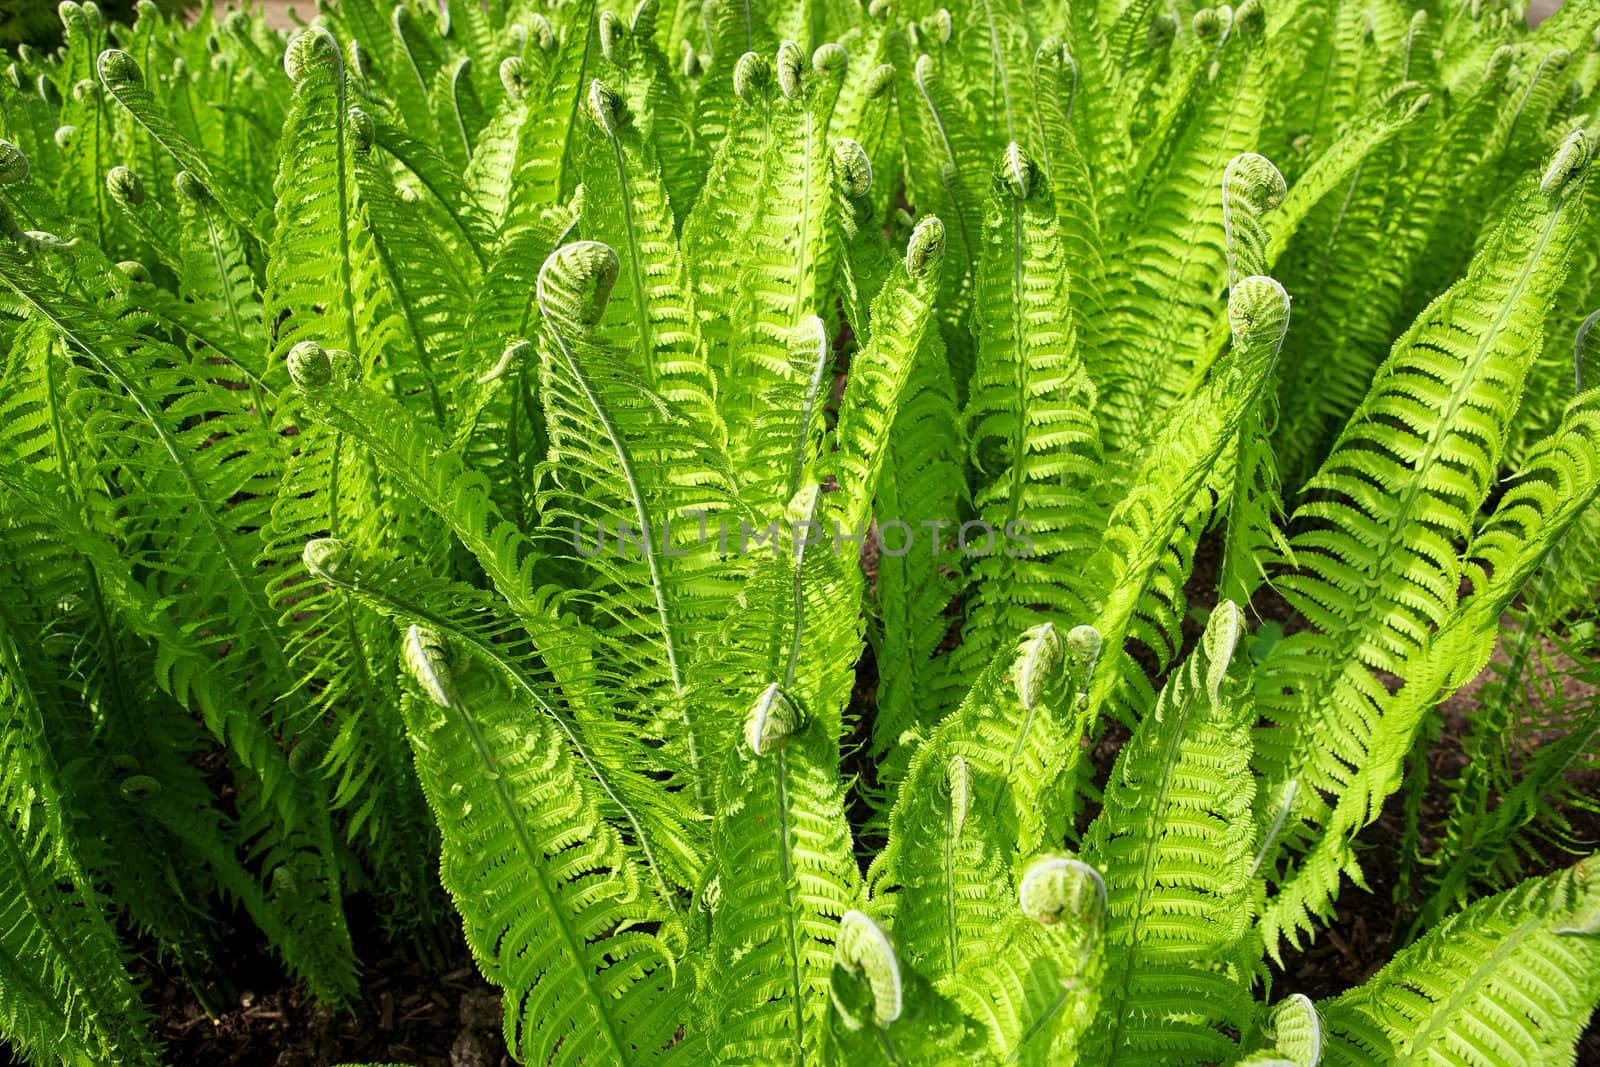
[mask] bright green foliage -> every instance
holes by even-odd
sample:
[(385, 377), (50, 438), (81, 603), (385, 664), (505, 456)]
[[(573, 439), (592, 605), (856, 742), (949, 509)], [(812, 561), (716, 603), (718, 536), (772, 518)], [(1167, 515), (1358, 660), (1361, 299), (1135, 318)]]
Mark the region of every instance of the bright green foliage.
[[(223, 926), (243, 915), (314, 998), (336, 1010), (361, 988), (347, 908), (375, 907), (389, 937), (427, 958), (457, 920), (484, 976), (504, 990), (507, 1045), (523, 1064), (1565, 1064), (1600, 995), (1595, 859), (1556, 871), (1551, 850), (1587, 846), (1572, 816), (1600, 746), (1595, 589), (1600, 582), (1600, 180), (1600, 6), (1577, 0), (1530, 32), (1519, 0), (1467, 4), (1248, 0), (1235, 7), (1111, 0), (488, 0), (340, 0), (288, 38), (246, 13), (178, 21), (145, 4), (131, 26), (68, 0), (59, 54), (20, 49), (0, 87), (0, 1035), (30, 1063), (159, 1064), (133, 944), (151, 947), (203, 991), (223, 970)], [(1313, 1003), (1292, 953), (1339, 921), (1376, 845), (1393, 861), (1396, 953), (1360, 988)], [(1443, 705), (1482, 674), (1462, 727)], [(1437, 758), (1459, 732), (1465, 766)]]
[(1333, 1064), (1420, 1063), (1442, 1058), (1463, 1063), (1571, 1063), (1571, 1044), (1586, 1023), (1600, 980), (1595, 958), (1597, 921), (1594, 859), (1560, 872), (1527, 882), (1504, 894), (1482, 901), (1448, 920), (1402, 953), (1364, 985), (1322, 1006), (1327, 1039), (1326, 1061)]
[[(1204, 1060), (1223, 1060), (1237, 1052), (1222, 1030), (1244, 1031), (1251, 1011), (1247, 976), (1238, 966), (1251, 955), (1240, 950), (1247, 934), (1255, 826), (1252, 816), (1256, 788), (1249, 767), (1247, 672), (1233, 664), (1245, 631), (1242, 609), (1225, 600), (1213, 613), (1197, 650), (1169, 681), (1151, 715), (1141, 722), (1120, 754), (1105, 791), (1104, 809), (1084, 835), (1084, 855), (1103, 869), (1110, 889), (1107, 970), (1100, 1013), (1084, 1052), (1085, 1062), (1161, 1063), (1175, 1042), (1205, 1050)], [(1181, 1018), (1173, 1016), (1172, 1004), (1187, 999), (1193, 1006)]]

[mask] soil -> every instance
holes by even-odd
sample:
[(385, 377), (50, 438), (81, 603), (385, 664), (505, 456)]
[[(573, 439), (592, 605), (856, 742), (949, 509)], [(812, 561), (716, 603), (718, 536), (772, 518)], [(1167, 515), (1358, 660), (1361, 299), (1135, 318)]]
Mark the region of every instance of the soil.
[(443, 968), (426, 967), (397, 953), (386, 958), (369, 957), (360, 1000), (346, 1012), (334, 1013), (311, 1004), (300, 988), (286, 983), (271, 961), (260, 955), (248, 962), (263, 969), (263, 992), (241, 992), (236, 1006), (212, 1019), (176, 975), (151, 976), (165, 981), (150, 990), (159, 1014), (159, 1036), (166, 1042), (168, 1062), (216, 1067), (327, 1067), (338, 1064), (402, 1064), (411, 1067), (510, 1067), (501, 1027), (501, 994), (482, 980), (461, 943)]

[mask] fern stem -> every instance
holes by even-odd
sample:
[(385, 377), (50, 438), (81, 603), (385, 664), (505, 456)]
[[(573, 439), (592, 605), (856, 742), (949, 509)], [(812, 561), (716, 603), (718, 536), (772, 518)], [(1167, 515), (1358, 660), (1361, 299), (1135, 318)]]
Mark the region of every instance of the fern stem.
[(1006, 136), (1009, 144), (1017, 141), (1008, 70), (1000, 44), (998, 27), (993, 9), (992, 0), (983, 0), (983, 6), (988, 26), (992, 67), (991, 86), (996, 79), (1000, 86), (1003, 100), (1006, 123)]
[(945, 812), (946, 821), (944, 838), (942, 843), (944, 875), (941, 887), (945, 908), (947, 959), (947, 974), (953, 976), (959, 974), (959, 939), (960, 935), (957, 913), (956, 869), (955, 854), (958, 843), (958, 835), (955, 805), (953, 797)]
[(792, 307), (794, 316), (792, 325), (798, 328), (808, 314), (806, 297), (808, 292), (806, 281), (809, 260), (812, 199), (812, 182), (814, 142), (814, 118), (810, 107), (806, 106), (804, 115), (802, 161), (801, 209), (800, 229), (798, 244), (794, 299)]
[(811, 427), (831, 353), (827, 343), (825, 328), (819, 317), (811, 316), (809, 320), (817, 335), (817, 353), (812, 375), (804, 398), (798, 423), (795, 453), (785, 500), (792, 498), (800, 489), (806, 466), (805, 460), (811, 437)]
[(347, 84), (344, 64), (342, 58), (335, 65), (336, 108), (334, 114), (337, 166), (336, 170), (339, 217), (339, 278), (344, 300), (346, 339), (346, 347), (360, 367), (362, 362), (356, 317), (356, 298), (352, 279), (350, 237), (351, 217), (351, 180), (347, 150), (347, 124), (344, 120), (347, 110)]
[(651, 388), (656, 388), (657, 361), (644, 271), (641, 261), (638, 232), (636, 228), (634, 199), (619, 133), (609, 123), (601, 123), (612, 149), (619, 186), (624, 228), (628, 236), (627, 249), (637, 328), (639, 332), (640, 360)]

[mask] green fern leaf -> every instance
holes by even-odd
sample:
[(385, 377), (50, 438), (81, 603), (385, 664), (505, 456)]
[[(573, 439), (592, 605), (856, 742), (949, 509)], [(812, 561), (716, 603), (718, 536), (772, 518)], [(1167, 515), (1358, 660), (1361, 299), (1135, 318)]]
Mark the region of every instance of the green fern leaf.
[(601, 799), (553, 722), (528, 718), (494, 681), (453, 671), (438, 635), (413, 626), (405, 638), (405, 662), (426, 698), (407, 701), (406, 712), (420, 779), (443, 830), (442, 877), (463, 915), (469, 944), (486, 977), (505, 989), (506, 1042), (522, 1060), (550, 1064), (582, 1064), (599, 1055), (607, 1062), (630, 1064), (674, 1062), (694, 1054), (694, 1042), (678, 1043), (677, 1035), (687, 1018), (687, 984), (675, 976), (666, 936), (647, 929), (670, 920), (670, 913), (648, 887), (646, 875), (628, 854), (620, 834), (600, 817)]
[[(1269, 727), (1257, 733), (1269, 782), (1300, 781), (1306, 818), (1320, 823), (1312, 789), (1340, 797), (1366, 766), (1373, 726), (1388, 691), (1373, 671), (1383, 670), (1410, 682), (1411, 666), (1432, 633), (1456, 605), (1462, 569), (1459, 555), (1470, 535), (1474, 514), (1489, 490), (1525, 369), (1537, 351), (1543, 313), (1559, 284), (1581, 223), (1582, 165), (1588, 149), (1580, 135), (1561, 152), (1543, 180), (1531, 179), (1512, 214), (1477, 258), (1470, 275), (1435, 302), (1401, 340), (1312, 486), (1330, 495), (1302, 506), (1292, 547), (1303, 569), (1280, 579), (1280, 589), (1315, 626), (1280, 643), (1264, 666), (1258, 692)], [(1369, 490), (1373, 483), (1387, 487), (1380, 497)]]
[(1047, 180), (1030, 158), (1014, 143), (997, 166), (986, 224), (975, 306), (979, 351), (965, 415), (975, 471), (974, 509), (990, 533), (990, 550), (970, 563), (974, 589), (969, 601), (963, 645), (952, 664), (958, 676), (970, 677), (995, 649), (1012, 640), (1040, 605), (1061, 625), (1086, 617), (1085, 590), (1077, 584), (1075, 563), (1091, 556), (1104, 521), (1095, 497), (1102, 476), (1096, 390), (1083, 364), (1068, 307), (1068, 272)]
[(1244, 617), (1238, 607), (1226, 601), (1214, 611), (1198, 649), (1168, 682), (1153, 713), (1140, 723), (1110, 774), (1103, 811), (1085, 834), (1085, 856), (1103, 867), (1109, 892), (1107, 971), (1099, 1013), (1082, 1062), (1162, 1063), (1223, 1061), (1238, 1051), (1228, 1033), (1244, 1030), (1250, 1011), (1240, 949), (1247, 936), (1255, 785), (1249, 770), (1249, 723), (1253, 715), (1242, 666), (1234, 663), (1236, 647), (1244, 635)]
[(11, 633), (0, 629), (0, 705), (5, 717), (0, 734), (5, 766), (0, 781), (0, 900), (0, 1027), (29, 1055), (66, 1061), (154, 1065), (161, 1061), (149, 1032), (150, 1017), (140, 1003), (103, 902), (78, 865), (60, 819), (61, 786), (52, 780), (48, 754), (43, 751), (43, 719), (18, 663)]
[(1407, 1065), (1444, 1060), (1480, 1067), (1503, 1064), (1558, 1065), (1572, 1062), (1572, 1048), (1600, 996), (1600, 961), (1596, 961), (1594, 859), (1567, 870), (1526, 882), (1509, 892), (1482, 901), (1433, 930), (1423, 941), (1407, 949), (1362, 986), (1320, 1006), (1328, 1035), (1324, 1062), (1333, 1067), (1379, 1062)]

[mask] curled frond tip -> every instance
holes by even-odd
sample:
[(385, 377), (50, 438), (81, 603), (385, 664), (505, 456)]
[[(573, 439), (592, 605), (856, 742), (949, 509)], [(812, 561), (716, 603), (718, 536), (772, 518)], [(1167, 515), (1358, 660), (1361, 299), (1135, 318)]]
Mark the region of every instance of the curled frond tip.
[(1061, 665), (1063, 657), (1063, 644), (1054, 624), (1046, 622), (1032, 628), (1024, 633), (1019, 643), (1013, 667), (1013, 681), (1018, 699), (1024, 708), (1030, 710), (1043, 694), (1050, 677)]
[(784, 694), (778, 683), (774, 682), (759, 695), (747, 714), (744, 730), (746, 744), (756, 756), (767, 756), (786, 748), (801, 724), (801, 715), (790, 699)]
[(585, 100), (586, 108), (591, 119), (608, 136), (615, 137), (626, 121), (626, 106), (620, 94), (599, 79), (592, 79)]
[(348, 542), (335, 538), (317, 538), (307, 542), (302, 553), (302, 561), (309, 572), (320, 579), (335, 584), (342, 584), (347, 576), (354, 555)]
[(620, 270), (620, 261), (613, 248), (601, 242), (579, 241), (558, 248), (547, 258), (538, 275), (536, 290), (541, 307), (547, 316), (577, 326), (593, 326), (601, 321)]
[(25, 180), (29, 175), (31, 167), (26, 156), (12, 141), (0, 140), (0, 184), (12, 184)]
[(770, 85), (771, 67), (767, 60), (754, 51), (742, 54), (735, 65), (733, 81), (735, 92), (745, 105), (754, 105), (763, 91)]
[(798, 100), (803, 96), (807, 86), (807, 76), (810, 71), (810, 63), (804, 52), (796, 42), (787, 39), (779, 45), (776, 64), (778, 83), (783, 94), (791, 100)]
[(1035, 164), (1018, 143), (1013, 141), (1008, 146), (1003, 155), (1000, 165), (999, 176), (1012, 195), (1020, 199), (1027, 199), (1030, 195), (1037, 172)]
[(941, 262), (946, 243), (946, 229), (942, 220), (935, 216), (927, 216), (916, 225), (908, 242), (905, 263), (907, 273), (913, 277), (927, 277), (935, 271)]
[(313, 24), (295, 36), (290, 42), (285, 53), (284, 68), (291, 81), (298, 84), (306, 74), (316, 67), (337, 67), (342, 61), (337, 43), (326, 28)]
[(1546, 195), (1558, 196), (1586, 167), (1591, 157), (1591, 147), (1588, 135), (1581, 129), (1573, 132), (1554, 153), (1542, 176), (1540, 188)]
[(1221, 687), (1245, 629), (1245, 618), (1242, 610), (1233, 600), (1224, 600), (1213, 609), (1201, 641), (1207, 660), (1207, 673), (1206, 680), (1208, 695), (1214, 707), (1219, 703)]
[(877, 99), (887, 92), (894, 82), (895, 69), (892, 64), (885, 63), (876, 67), (868, 74), (865, 87), (865, 94), (868, 99)]
[(835, 170), (841, 191), (847, 198), (858, 199), (867, 195), (872, 189), (873, 173), (870, 158), (859, 143), (849, 138), (841, 138), (833, 144), (833, 155)]
[(431, 700), (442, 707), (452, 707), (456, 702), (453, 675), (449, 665), (448, 651), (442, 636), (432, 629), (411, 625), (403, 639), (402, 656), (407, 671)]
[(1290, 299), (1282, 285), (1272, 278), (1258, 275), (1242, 279), (1231, 289), (1228, 306), (1228, 317), (1233, 337), (1237, 343), (1246, 344), (1280, 340), (1288, 326)]
[[(887, 934), (877, 922), (859, 910), (851, 909), (841, 918), (834, 953), (834, 966), (853, 978), (863, 980), (871, 996), (871, 1022), (881, 1030), (900, 1018), (903, 1008), (903, 983), (897, 954)], [(853, 1030), (861, 1030), (868, 1020), (861, 1017), (860, 1006), (845, 1003), (836, 986), (832, 991), (834, 1004), (846, 1026)]]
[(327, 351), (317, 342), (308, 340), (297, 343), (289, 352), (286, 358), (288, 372), (295, 385), (303, 389), (313, 389), (327, 384), (333, 377), (332, 361)]
[(1224, 186), (1231, 195), (1241, 196), (1258, 212), (1269, 211), (1279, 206), (1287, 194), (1287, 184), (1281, 172), (1267, 157), (1253, 152), (1245, 152), (1234, 157), (1227, 166), (1224, 178)]
[(1027, 917), (1044, 926), (1053, 926), (1074, 917), (1092, 925), (1097, 924), (1107, 908), (1107, 889), (1103, 877), (1094, 867), (1074, 857), (1065, 855), (1044, 855), (1032, 861), (1022, 877), (1018, 891), (1019, 907)]
[(97, 67), (100, 77), (113, 92), (118, 88), (142, 86), (143, 82), (142, 72), (136, 60), (128, 53), (119, 49), (107, 49), (98, 56)]

